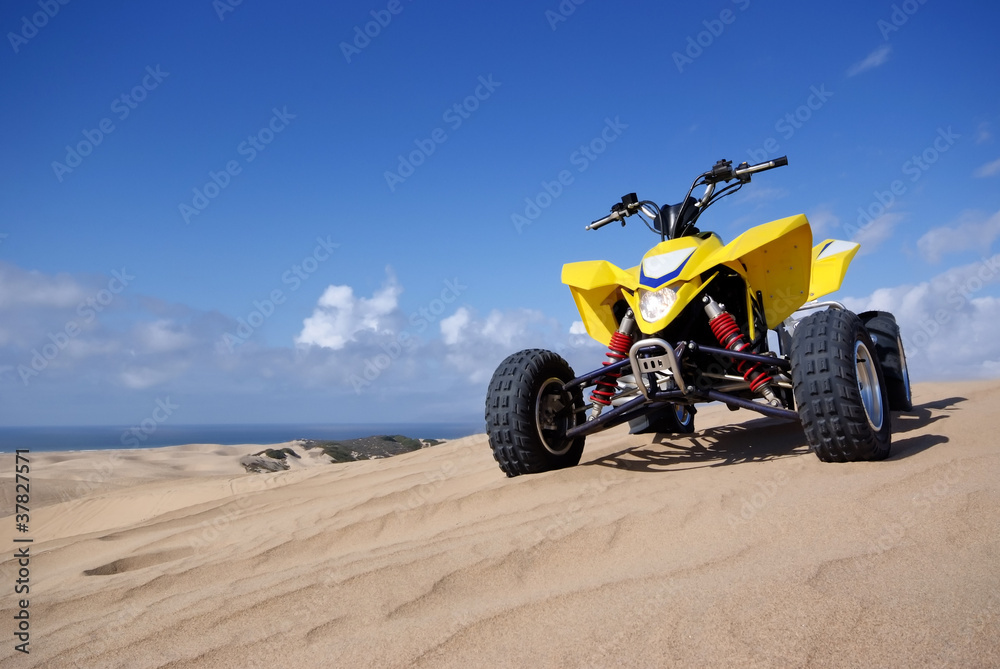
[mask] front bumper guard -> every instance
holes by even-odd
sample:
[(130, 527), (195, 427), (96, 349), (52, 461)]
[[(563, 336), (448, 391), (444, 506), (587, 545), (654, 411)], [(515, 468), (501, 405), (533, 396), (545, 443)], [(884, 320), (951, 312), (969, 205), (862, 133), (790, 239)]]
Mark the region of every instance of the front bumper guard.
[[(664, 340), (656, 338), (641, 340), (632, 345), (629, 352), (629, 358), (633, 372), (636, 376), (638, 388), (647, 400), (654, 401), (654, 396), (659, 390), (655, 375), (659, 373), (670, 373), (678, 389), (686, 396), (693, 388), (689, 389), (683, 378), (677, 354), (670, 344)], [(647, 350), (652, 348), (659, 348), (663, 350), (663, 355), (651, 355), (639, 358), (640, 351)], [(643, 379), (644, 375), (651, 375), (650, 382), (652, 388), (647, 388)]]

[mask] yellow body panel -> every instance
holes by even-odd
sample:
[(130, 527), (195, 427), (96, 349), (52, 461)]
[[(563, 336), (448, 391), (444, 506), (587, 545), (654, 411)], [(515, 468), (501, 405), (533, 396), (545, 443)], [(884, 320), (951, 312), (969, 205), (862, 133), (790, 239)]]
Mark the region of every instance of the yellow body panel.
[(724, 264), (745, 276), (751, 290), (761, 292), (765, 317), (769, 326), (775, 326), (793, 313), (807, 301), (811, 270), (812, 233), (806, 216), (800, 214), (757, 226), (746, 231), (705, 261), (711, 265)]
[(857, 243), (828, 239), (814, 247), (812, 254), (812, 272), (809, 290), (809, 299), (814, 300), (838, 290), (842, 283), (850, 262), (856, 254), (860, 247)]
[[(613, 313), (613, 305), (623, 298), (631, 308), (641, 333), (652, 334), (660, 332), (690, 303), (715, 276), (703, 280), (703, 276), (715, 267), (725, 265), (743, 277), (752, 292), (747, 295), (748, 307), (751, 294), (761, 293), (766, 322), (774, 328), (808, 301), (837, 290), (858, 247), (853, 243), (828, 240), (812, 249), (812, 233), (805, 215), (796, 215), (751, 228), (725, 246), (717, 235), (686, 237), (659, 243), (647, 252), (641, 265), (624, 270), (606, 261), (588, 261), (565, 264), (561, 278), (570, 288), (587, 331), (595, 340), (607, 344), (618, 325)], [(641, 291), (658, 289), (668, 287), (676, 291), (677, 299), (664, 317), (653, 323), (643, 320), (639, 304)], [(673, 253), (684, 259), (676, 270), (651, 279), (645, 277), (643, 270), (649, 260)]]
[(623, 290), (634, 291), (638, 285), (638, 267), (625, 271), (606, 261), (584, 261), (563, 265), (562, 282), (569, 285), (583, 322), (589, 335), (596, 340), (606, 345), (610, 342), (611, 335), (617, 330), (618, 325), (614, 317), (612, 307), (622, 296)]
[(677, 299), (665, 316), (654, 322), (647, 322), (643, 317), (639, 306), (640, 292), (623, 295), (634, 313), (640, 331), (647, 334), (654, 334), (665, 328), (689, 303), (704, 286), (700, 275), (712, 266), (705, 263), (722, 245), (721, 239), (714, 234), (705, 239), (698, 237), (686, 237), (659, 243), (644, 255), (643, 262), (650, 258), (673, 252), (682, 252), (689, 249), (691, 254), (677, 275), (662, 283), (658, 280), (647, 280), (646, 284), (642, 283), (641, 266), (634, 268), (640, 279), (640, 290), (654, 290), (662, 286), (674, 289), (677, 293)]

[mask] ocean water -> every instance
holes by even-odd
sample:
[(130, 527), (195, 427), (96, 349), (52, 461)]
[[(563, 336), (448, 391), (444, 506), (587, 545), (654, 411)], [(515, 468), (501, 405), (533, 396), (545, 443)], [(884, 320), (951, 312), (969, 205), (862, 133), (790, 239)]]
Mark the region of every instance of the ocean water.
[(147, 448), (202, 443), (230, 445), (239, 444), (273, 444), (299, 439), (330, 440), (348, 439), (387, 434), (429, 439), (452, 439), (484, 432), (485, 425), (472, 423), (399, 423), (395, 424), (253, 424), (227, 425), (158, 425), (147, 434), (126, 426), (0, 427), (0, 452), (12, 452), (17, 449), (28, 449), (33, 452), (73, 450), (97, 450), (123, 448)]

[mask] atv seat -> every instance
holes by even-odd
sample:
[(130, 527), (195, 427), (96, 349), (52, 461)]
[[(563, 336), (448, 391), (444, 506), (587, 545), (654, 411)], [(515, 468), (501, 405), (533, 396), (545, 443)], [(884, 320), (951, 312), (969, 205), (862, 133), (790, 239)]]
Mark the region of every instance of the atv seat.
[[(673, 239), (677, 237), (678, 231), (688, 224), (695, 216), (698, 210), (695, 206), (697, 200), (692, 197), (687, 197), (687, 206), (684, 211), (683, 220), (678, 219), (682, 208), (682, 203), (661, 207), (660, 215), (654, 218), (654, 227), (656, 231), (665, 234), (667, 239)], [(693, 235), (698, 233), (697, 229), (692, 227), (687, 230), (686, 235)], [(667, 225), (664, 227), (664, 220)]]

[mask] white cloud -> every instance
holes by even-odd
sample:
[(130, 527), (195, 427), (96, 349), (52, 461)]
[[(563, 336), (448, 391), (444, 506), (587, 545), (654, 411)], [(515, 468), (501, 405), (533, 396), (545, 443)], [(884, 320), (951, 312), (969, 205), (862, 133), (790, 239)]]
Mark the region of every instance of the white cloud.
[[(496, 316), (479, 321), (467, 310), (448, 315), (445, 297), (432, 301), (423, 319), (406, 318), (398, 306), (401, 288), (390, 274), (373, 294), (359, 296), (348, 286), (332, 286), (317, 300), (315, 312), (300, 330), (305, 337), (324, 335), (343, 347), (267, 345), (262, 334), (250, 332), (248, 340), (221, 353), (219, 346), (225, 334), (239, 333), (244, 320), (216, 312), (208, 312), (126, 291), (103, 309), (85, 319), (76, 308), (109, 285), (100, 275), (44, 275), (0, 263), (0, 275), (27, 286), (46, 289), (12, 293), (0, 308), (0, 381), (7, 383), (7, 420), (26, 424), (103, 422), (129, 424), (147, 415), (155, 399), (169, 396), (183, 405), (183, 422), (234, 422), (248, 419), (275, 422), (329, 420), (330, 406), (337, 406), (337, 415), (365, 421), (464, 420), (481, 409), (480, 387), (474, 393), (458, 359), (449, 363), (446, 353), (467, 356), (464, 365), (490, 367), (523, 343), (508, 331), (511, 324)], [(524, 343), (543, 346), (560, 339), (544, 318), (537, 337), (524, 336)], [(462, 395), (459, 402), (444, 393), (428, 393), (428, 379), (433, 387)], [(446, 315), (441, 337), (433, 335)], [(488, 355), (499, 355), (499, 359), (483, 362)], [(496, 348), (483, 351), (483, 342)], [(365, 382), (357, 389), (356, 378)]]
[(545, 320), (541, 312), (523, 309), (504, 314), (496, 310), (491, 311), (485, 322), (480, 324), (481, 335), (488, 341), (497, 343), (503, 346), (510, 347), (519, 339), (523, 338), (529, 328)]
[(467, 308), (461, 307), (451, 316), (444, 318), (440, 323), (440, 328), (443, 342), (450, 346), (459, 344), (461, 338), (462, 330), (467, 326), (470, 321), (470, 313)]
[(545, 348), (556, 350), (567, 348), (566, 336), (556, 321), (535, 310), (519, 309), (503, 312), (494, 309), (483, 319), (477, 318), (468, 308), (462, 307), (454, 315), (442, 320), (440, 325), (447, 363), (469, 381), (473, 383), (483, 383), (489, 380), (498, 364), (507, 356), (524, 348)]
[[(131, 293), (127, 271), (114, 280), (96, 275), (50, 275), (0, 263), (0, 367), (3, 379), (18, 387), (45, 388), (38, 393), (55, 393), (49, 398), (72, 393), (101, 397), (126, 389), (145, 389), (179, 378), (190, 368), (218, 374), (213, 345), (226, 330), (235, 330), (233, 321), (218, 313), (203, 312)], [(59, 400), (49, 399), (49, 406), (59, 406)]]
[(76, 307), (94, 293), (87, 289), (77, 280), (65, 274), (47, 275), (37, 271), (27, 271), (18, 267), (0, 262), (0, 310), (15, 307), (58, 308)]
[(119, 375), (119, 379), (122, 385), (129, 389), (140, 390), (159, 385), (175, 377), (178, 373), (182, 372), (184, 368), (174, 369), (141, 366), (133, 368), (127, 369)]
[(581, 374), (584, 369), (596, 368), (603, 360), (600, 356), (607, 351), (607, 347), (589, 336), (583, 321), (574, 321), (569, 328), (568, 350), (565, 352), (565, 356), (577, 372)]
[(891, 52), (891, 45), (883, 45), (871, 53), (864, 59), (852, 65), (847, 72), (847, 77), (852, 77), (866, 71), (880, 66), (886, 63)]
[(1000, 211), (989, 217), (980, 212), (964, 212), (955, 224), (931, 229), (918, 240), (917, 245), (922, 257), (931, 262), (939, 262), (944, 254), (979, 249), (989, 249), (994, 241), (1000, 234)]
[(136, 326), (134, 334), (136, 343), (143, 350), (150, 353), (162, 353), (180, 350), (192, 346), (196, 340), (177, 323), (170, 320), (162, 319), (152, 322), (142, 323)]
[(991, 162), (985, 164), (976, 169), (974, 173), (974, 176), (981, 178), (991, 177), (1000, 174), (1000, 158)]
[(887, 213), (872, 220), (860, 228), (853, 229), (851, 225), (845, 226), (845, 232), (853, 233), (850, 240), (861, 245), (859, 255), (867, 255), (877, 250), (882, 243), (891, 237), (897, 224), (904, 219), (904, 215), (899, 213)]
[(826, 205), (822, 205), (807, 215), (813, 235), (813, 243), (815, 244), (822, 240), (827, 238), (829, 234), (835, 234), (831, 232), (840, 226), (840, 219), (835, 215), (830, 207)]
[(330, 285), (320, 298), (312, 315), (303, 322), (303, 328), (294, 343), (301, 345), (312, 345), (339, 350), (355, 339), (355, 335), (363, 331), (384, 332), (391, 329), (391, 316), (398, 310), (398, 298), (402, 290), (395, 277), (387, 270), (387, 281), (369, 298), (355, 298), (352, 287), (344, 285)]
[(981, 294), (985, 287), (1000, 283), (1000, 253), (979, 262), (952, 268), (920, 284), (881, 288), (866, 297), (843, 299), (844, 304), (853, 311), (882, 310), (893, 313), (900, 325), (911, 374), (915, 381), (939, 378), (974, 378), (995, 376), (1000, 370), (1000, 337), (995, 336), (1000, 324), (1000, 299)]

